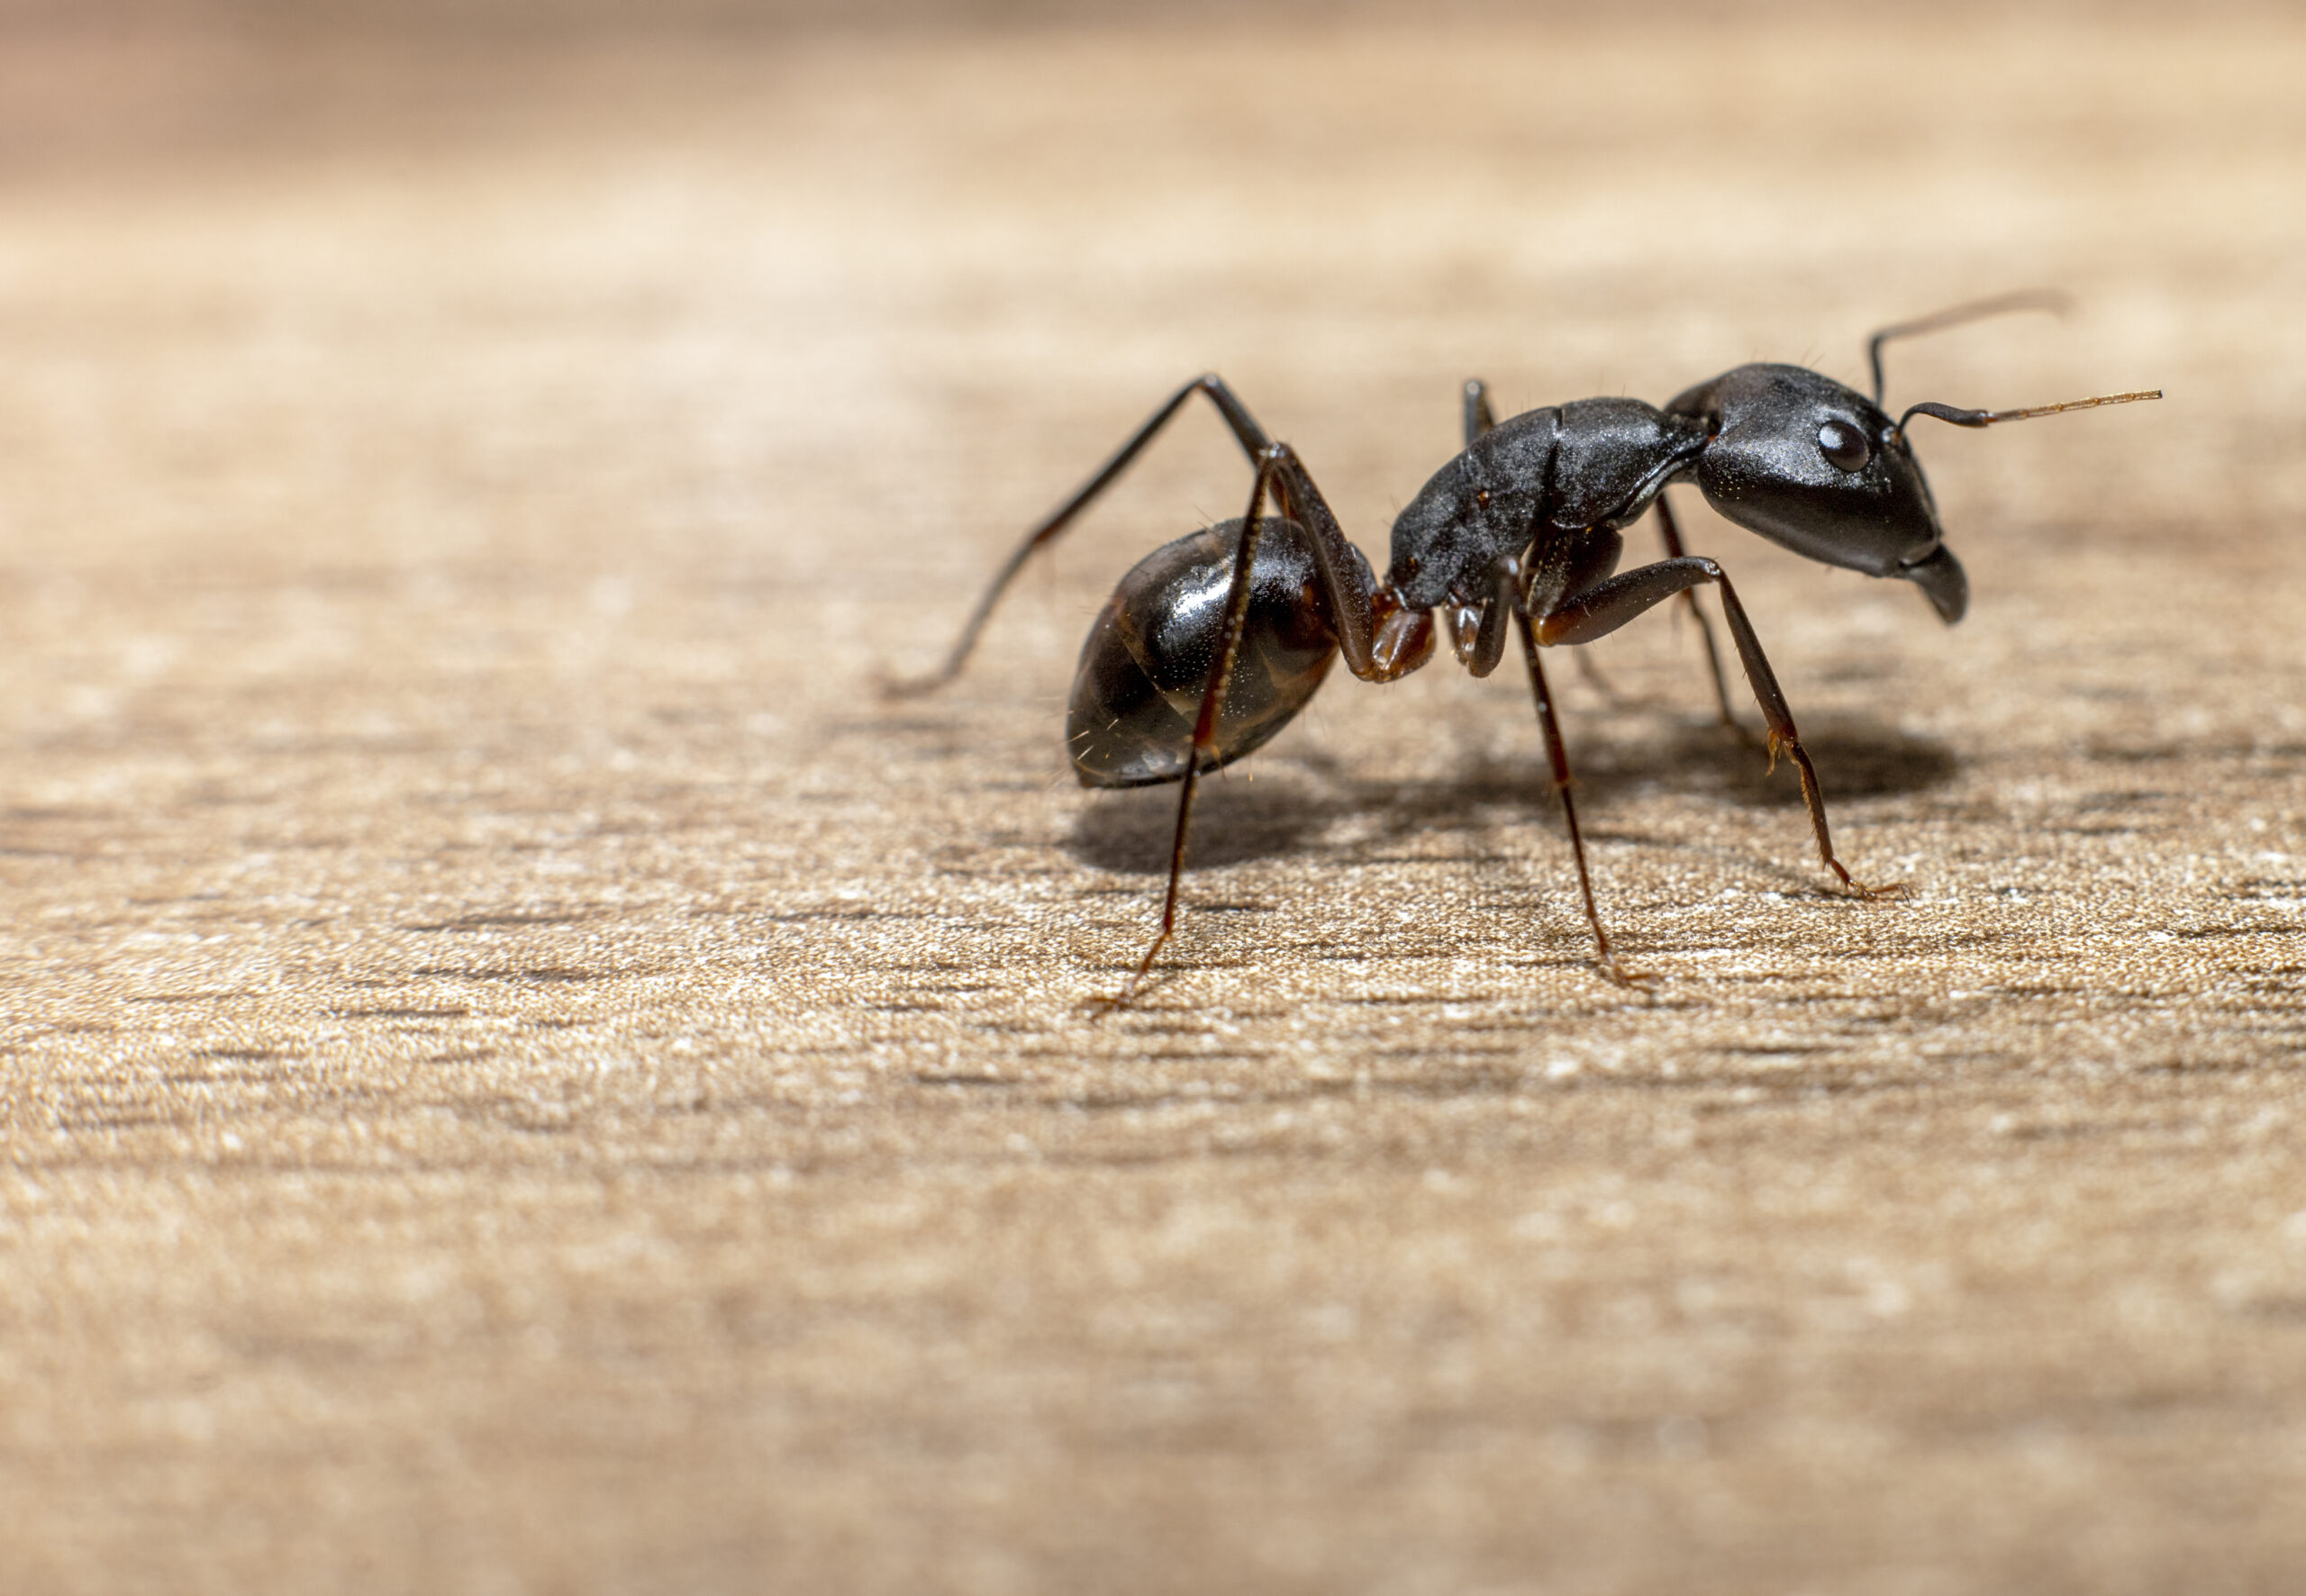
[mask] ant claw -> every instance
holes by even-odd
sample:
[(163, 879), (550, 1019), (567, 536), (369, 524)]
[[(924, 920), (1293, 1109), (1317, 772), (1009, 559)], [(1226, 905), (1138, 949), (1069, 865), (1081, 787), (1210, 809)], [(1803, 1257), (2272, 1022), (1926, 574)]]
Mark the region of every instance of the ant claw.
[(1873, 885), (1855, 878), (1838, 860), (1829, 857), (1826, 861), (1838, 878), (1842, 889), (1848, 895), (1866, 901), (1875, 901), (1903, 895), (1906, 889), (1903, 883), (1892, 883), (1880, 885)]
[(1135, 997), (1139, 984), (1139, 977), (1133, 975), (1117, 992), (1089, 996), (1080, 1000), (1079, 1007), (1087, 1011), (1092, 1020), (1101, 1019), (1128, 1007)]
[(1095, 997), (1085, 1000), (1083, 1006), (1092, 1011), (1092, 1018), (1102, 1018), (1129, 1006), (1143, 984), (1158, 954), (1170, 939), (1171, 931), (1166, 927), (1119, 991), (1110, 997)]
[(1662, 978), (1650, 972), (1631, 970), (1619, 963), (1613, 955), (1605, 952), (1596, 960), (1603, 975), (1614, 984), (1630, 990), (1646, 991), (1659, 984)]

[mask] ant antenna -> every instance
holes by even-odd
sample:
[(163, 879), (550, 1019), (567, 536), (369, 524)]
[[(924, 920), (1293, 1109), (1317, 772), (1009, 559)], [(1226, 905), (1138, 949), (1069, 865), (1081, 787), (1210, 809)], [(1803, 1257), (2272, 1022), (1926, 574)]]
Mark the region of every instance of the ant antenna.
[(1909, 420), (1919, 413), (1964, 427), (1983, 428), (1998, 423), (2094, 407), (2162, 399), (2164, 391), (2157, 389), (2098, 396), (2009, 411), (1965, 410), (1932, 401), (1911, 405), (1900, 419), (1895, 431), (1902, 433)]
[(1891, 340), (1929, 332), (1995, 315), (2023, 311), (2043, 311), (2063, 315), (2072, 307), (2072, 297), (2060, 290), (2038, 288), (2016, 291), (1950, 307), (1917, 319), (1877, 330), (1868, 340), (1867, 353), (1873, 382), (1873, 402), (1880, 405), (1886, 387), (1881, 349)]

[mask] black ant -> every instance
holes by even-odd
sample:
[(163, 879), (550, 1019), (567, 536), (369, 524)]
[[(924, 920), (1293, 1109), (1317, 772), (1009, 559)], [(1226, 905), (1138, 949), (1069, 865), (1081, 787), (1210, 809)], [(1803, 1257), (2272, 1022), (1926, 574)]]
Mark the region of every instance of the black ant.
[[(2010, 310), (2060, 308), (2061, 298), (2032, 291), (1969, 304), (1875, 331), (1867, 342), (1872, 398), (1805, 367), (1747, 364), (1683, 393), (1661, 409), (1631, 398), (1584, 399), (1496, 421), (1480, 380), (1464, 386), (1465, 449), (1435, 474), (1394, 522), (1390, 571), (1377, 580), (1289, 445), (1273, 441), (1221, 377), (1207, 374), (1180, 387), (1081, 487), (1030, 531), (986, 590), (940, 670), (897, 691), (928, 691), (958, 674), (1002, 593), (1035, 550), (1057, 538), (1197, 393), (1215, 404), (1255, 469), (1246, 513), (1159, 548), (1124, 576), (1086, 639), (1070, 697), (1067, 739), (1080, 783), (1104, 788), (1182, 782), (1159, 931), (1112, 1005), (1127, 1002), (1173, 933), (1197, 777), (1262, 747), (1310, 700), (1339, 652), (1355, 677), (1389, 683), (1428, 662), (1440, 614), (1457, 657), (1475, 676), (1488, 676), (1518, 633), (1602, 970), (1620, 984), (1639, 980), (1619, 964), (1597, 911), (1571, 790), (1571, 772), (1539, 650), (1591, 642), (1680, 594), (1698, 620), (1723, 719), (1735, 726), (1719, 656), (1693, 591), (1711, 583), (1767, 730), (1767, 755), (1795, 765), (1820, 858), (1848, 893), (1871, 899), (1898, 891), (1857, 883), (1835, 854), (1815, 770), (1730, 579), (1711, 558), (1686, 554), (1663, 489), (1692, 481), (1722, 516), (1816, 561), (1915, 583), (1948, 625), (1963, 617), (1968, 589), (1905, 432), (1917, 413), (1967, 428), (2162, 395), (2155, 389), (1998, 413), (1920, 403), (1893, 421), (1882, 407), (1885, 342)], [(1624, 529), (1656, 505), (1666, 558), (1617, 575)]]

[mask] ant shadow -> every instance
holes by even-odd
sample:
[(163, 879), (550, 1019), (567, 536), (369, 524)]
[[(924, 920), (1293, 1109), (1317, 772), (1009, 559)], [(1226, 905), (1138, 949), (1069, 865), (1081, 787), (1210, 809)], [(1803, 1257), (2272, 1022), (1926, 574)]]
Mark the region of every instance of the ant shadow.
[[(1402, 837), (1523, 820), (1558, 826), (1558, 812), (1544, 757), (1534, 749), (1524, 758), (1475, 757), (1440, 775), (1393, 781), (1359, 777), (1333, 755), (1302, 752), (1258, 768), (1254, 782), (1220, 772), (1203, 777), (1195, 803), (1187, 869), (1224, 866), (1314, 851), (1333, 824), (1357, 821), (1352, 852), (1379, 851)], [(1572, 751), (1578, 803), (1589, 827), (1630, 793), (1653, 793), (1716, 798), (1748, 808), (1802, 808), (1798, 777), (1784, 759), (1771, 773), (1766, 755), (1720, 724), (1684, 723), (1648, 736), (1591, 742)], [(1959, 760), (1944, 742), (1864, 718), (1820, 718), (1803, 736), (1829, 803), (1918, 793), (1945, 784), (1959, 774)], [(1066, 847), (1074, 858), (1093, 868), (1121, 874), (1159, 876), (1167, 872), (1176, 819), (1176, 787), (1165, 785), (1103, 793), (1080, 813)]]

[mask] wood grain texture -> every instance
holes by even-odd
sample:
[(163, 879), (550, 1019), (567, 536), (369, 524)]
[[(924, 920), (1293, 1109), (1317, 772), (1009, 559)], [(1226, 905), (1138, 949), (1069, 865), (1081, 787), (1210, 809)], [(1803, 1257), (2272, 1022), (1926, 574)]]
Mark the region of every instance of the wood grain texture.
[[(177, 35), (13, 41), (0, 150), (0, 893), (1, 1585), (12, 1591), (2280, 1591), (2306, 1566), (2306, 834), (2303, 33), (2283, 13), (2051, 25), (1868, 11), (1704, 23), (773, 36), (489, 49)], [(1792, 785), (1714, 729), (1693, 636), (1661, 614), (1592, 651), (1619, 702), (1558, 669), (1606, 914), (1654, 993), (1596, 979), (1522, 687), (1439, 667), (1379, 692), (1338, 679), (1297, 727), (1209, 790), (1173, 971), (1130, 1013), (1087, 1019), (1150, 931), (1168, 798), (1075, 789), (1058, 738), (1073, 650), (1112, 581), (1147, 549), (1237, 509), (1247, 478), (1207, 420), (1187, 422), (1019, 593), (954, 691), (893, 709), (873, 684), (931, 661), (1008, 543), (1183, 376), (1213, 366), (1308, 459), (1366, 550), (1453, 443), (1457, 382), (1482, 374), (1511, 405), (1677, 388), (1757, 357), (1857, 376), (1866, 328), (1969, 295), (2042, 282), (2083, 307), (1895, 350), (1893, 394), (1997, 407), (2161, 384), (2168, 402), (1921, 442), (1975, 603), (1949, 631), (1911, 589), (1802, 565), (1688, 506), (1691, 541), (1731, 568), (1815, 750), (1847, 858), (1910, 894), (1869, 905), (1825, 893)]]

